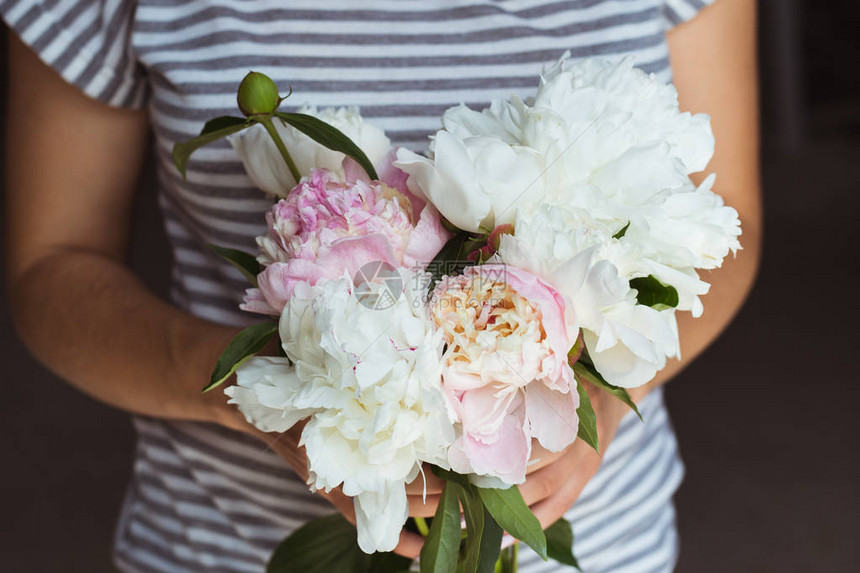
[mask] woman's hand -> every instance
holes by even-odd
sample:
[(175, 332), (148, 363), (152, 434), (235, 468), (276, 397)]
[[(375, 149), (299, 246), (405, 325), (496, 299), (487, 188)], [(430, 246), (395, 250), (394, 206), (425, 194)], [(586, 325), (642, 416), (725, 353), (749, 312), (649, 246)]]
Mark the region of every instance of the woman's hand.
[[(622, 418), (630, 412), (630, 408), (618, 399), (586, 383), (586, 387), (597, 417), (599, 453), (582, 440), (578, 439), (564, 451), (556, 454), (548, 453), (532, 466), (525, 483), (519, 486), (524, 499), (545, 529), (564, 515), (573, 505), (588, 482), (597, 472), (601, 464), (603, 456), (613, 439)], [(546, 451), (538, 446), (535, 450)], [(533, 460), (539, 456), (533, 453)]]
[[(622, 417), (630, 411), (629, 407), (614, 397), (586, 383), (586, 388), (597, 417), (600, 454), (580, 439), (561, 452), (550, 452), (534, 441), (526, 482), (518, 486), (524, 499), (538, 518), (544, 529), (561, 517), (574, 503), (587, 483), (599, 469), (603, 453), (611, 443)], [(308, 464), (305, 449), (299, 445), (304, 423), (300, 423), (282, 434), (262, 432), (247, 422), (237, 408), (228, 404), (222, 392), (213, 392), (219, 403), (215, 418), (222, 425), (254, 436), (283, 458), (296, 474), (306, 482), (308, 475)], [(406, 486), (407, 498), (411, 517), (433, 517), (445, 482), (426, 468), (423, 474)], [(352, 523), (356, 523), (353, 499), (345, 495), (339, 487), (329, 492), (316, 492)], [(423, 544), (423, 537), (403, 529), (399, 545), (393, 551), (410, 558), (417, 558)], [(265, 355), (275, 355), (276, 347), (274, 341), (261, 352)], [(631, 392), (635, 398), (641, 397), (648, 390), (644, 387)]]
[[(624, 403), (586, 383), (586, 388), (597, 416), (600, 454), (578, 438), (568, 449), (555, 453), (547, 451), (535, 442), (526, 481), (518, 487), (524, 499), (538, 518), (544, 529), (561, 517), (574, 503), (587, 483), (600, 467), (602, 456), (611, 442), (621, 420), (631, 410)], [(433, 517), (445, 482), (425, 470), (425, 478), (419, 477), (406, 487), (410, 504), (410, 515), (418, 517)], [(410, 534), (407, 538), (402, 537), (398, 551), (408, 556), (416, 556), (420, 550), (421, 538)], [(425, 503), (423, 496), (425, 488), (427, 493)]]
[[(301, 422), (286, 432), (278, 434), (262, 432), (247, 422), (235, 407), (226, 405), (218, 415), (219, 423), (225, 426), (254, 436), (283, 458), (295, 473), (306, 483), (308, 476), (308, 465), (305, 447), (298, 445), (305, 422)], [(329, 492), (319, 491), (315, 493), (325, 499), (350, 522), (355, 524), (356, 520), (353, 499), (345, 495), (340, 487)], [(423, 538), (419, 535), (404, 530), (401, 534), (401, 541), (394, 551), (409, 558), (417, 557), (423, 544)], [(420, 502), (421, 494), (414, 494), (409, 496), (410, 507)]]

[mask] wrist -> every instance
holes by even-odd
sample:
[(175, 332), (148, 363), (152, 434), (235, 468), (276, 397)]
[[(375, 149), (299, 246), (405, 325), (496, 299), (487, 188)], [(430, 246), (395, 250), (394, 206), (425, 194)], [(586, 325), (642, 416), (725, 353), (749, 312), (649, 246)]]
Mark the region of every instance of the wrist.
[[(218, 386), (205, 392), (201, 390), (210, 382), (210, 375), (223, 351), (238, 333), (240, 329), (217, 326), (209, 335), (210, 339), (207, 343), (203, 344), (204, 366), (205, 377), (195, 381), (194, 393), (196, 402), (202, 405), (204, 421), (217, 424), (233, 430), (256, 435), (258, 432), (255, 427), (246, 420), (244, 416), (235, 405), (229, 403), (229, 399), (224, 390), (238, 381), (235, 373), (231, 375)], [(277, 344), (275, 336), (258, 355), (265, 356), (277, 354)]]
[(228, 396), (223, 392), (223, 388), (235, 382), (235, 375), (230, 380), (226, 381), (222, 387), (215, 388), (204, 394), (204, 400), (208, 400), (208, 417), (207, 421), (226, 427), (233, 430), (244, 432), (253, 432), (253, 427), (245, 419), (239, 410), (235, 406), (228, 403)]
[[(221, 386), (204, 392), (218, 358), (240, 329), (215, 324), (198, 318), (185, 315), (174, 323), (170, 329), (169, 345), (171, 360), (171, 371), (178, 379), (176, 399), (166, 413), (168, 417), (193, 420), (218, 424), (233, 427), (237, 426), (236, 410), (227, 403), (228, 399)], [(236, 381), (234, 376), (223, 384), (228, 385)]]

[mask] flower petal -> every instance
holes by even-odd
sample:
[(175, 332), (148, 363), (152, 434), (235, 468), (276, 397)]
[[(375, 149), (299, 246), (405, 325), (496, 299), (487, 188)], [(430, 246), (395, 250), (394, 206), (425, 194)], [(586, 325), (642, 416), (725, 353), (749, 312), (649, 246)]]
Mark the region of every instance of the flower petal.
[(576, 411), (579, 405), (579, 394), (573, 387), (569, 392), (565, 393), (550, 389), (544, 384), (536, 382), (529, 385), (525, 388), (526, 411), (532, 437), (536, 438), (546, 449), (555, 452), (560, 451), (572, 443), (577, 436), (579, 423)]
[(380, 492), (364, 492), (355, 497), (354, 503), (359, 547), (366, 553), (392, 551), (399, 542), (401, 530), (408, 517), (408, 505), (404, 482), (393, 485)]

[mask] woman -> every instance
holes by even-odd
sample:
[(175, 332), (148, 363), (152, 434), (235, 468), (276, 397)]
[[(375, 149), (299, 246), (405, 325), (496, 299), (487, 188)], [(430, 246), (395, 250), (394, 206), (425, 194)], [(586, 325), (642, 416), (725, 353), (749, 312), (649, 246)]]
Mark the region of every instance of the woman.
[[(306, 520), (332, 510), (304, 487), (305, 462), (295, 434), (274, 441), (249, 427), (218, 392), (201, 395), (200, 389), (220, 350), (248, 318), (237, 309), (244, 286), (230, 269), (203, 248), (209, 242), (252, 250), (268, 201), (250, 184), (235, 153), (225, 144), (199, 151), (184, 182), (170, 163), (171, 145), (195, 134), (207, 118), (235, 112), (235, 86), (248, 69), (254, 68), (295, 89), (294, 103), (361, 106), (364, 118), (386, 129), (395, 144), (421, 149), (445, 108), (463, 101), (478, 107), (494, 97), (531, 93), (541, 68), (569, 49), (574, 57), (635, 55), (639, 66), (677, 84), (683, 109), (711, 114), (718, 147), (709, 170), (719, 173), (718, 190), (742, 215), (744, 253), (712, 276), (705, 318), (680, 322), (684, 361), (671, 363), (650, 385), (635, 392), (646, 424), (633, 420), (617, 400), (594, 394), (605, 460), (579, 442), (531, 474), (521, 490), (545, 526), (565, 514), (574, 524), (579, 560), (589, 573), (671, 571), (678, 546), (671, 499), (683, 472), (659, 388), (713, 341), (739, 308), (752, 283), (759, 257), (759, 223), (754, 0), (719, 0), (705, 9), (703, 0), (395, 0), (374, 0), (357, 7), (351, 0), (247, 1), (72, 0), (44, 5), (34, 0), (5, 0), (0, 9), (11, 29), (8, 168), (9, 276), (14, 318), (23, 340), (49, 368), (95, 398), (134, 413), (139, 439), (133, 478), (117, 534), (115, 561), (123, 572), (260, 571), (277, 541)], [(151, 130), (156, 151), (160, 202), (175, 259), (171, 305), (156, 299), (123, 264), (132, 198)], [(557, 567), (524, 553), (521, 571), (549, 571)], [(424, 505), (416, 488), (409, 504), (415, 514), (433, 513), (433, 497)], [(398, 552), (417, 555), (421, 540), (404, 533)], [(351, 502), (334, 492), (326, 498), (349, 517)]]

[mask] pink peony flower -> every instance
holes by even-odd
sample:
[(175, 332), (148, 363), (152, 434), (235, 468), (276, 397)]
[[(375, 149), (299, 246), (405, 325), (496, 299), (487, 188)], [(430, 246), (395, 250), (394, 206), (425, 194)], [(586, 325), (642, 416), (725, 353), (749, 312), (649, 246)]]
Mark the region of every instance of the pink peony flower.
[[(393, 266), (422, 267), (436, 255), (450, 237), (434, 207), (422, 201), (418, 210), (406, 193), (383, 182), (358, 177), (359, 169), (351, 169), (347, 163), (344, 171), (355, 174), (345, 183), (339, 182), (328, 170), (315, 170), (266, 214), (268, 232), (257, 239), (262, 254), (257, 258), (266, 268), (258, 277), (258, 288), (248, 290), (242, 309), (278, 315), (299, 281), (314, 284), (322, 278), (337, 278), (347, 273), (351, 276), (367, 263), (381, 261)], [(405, 186), (404, 178), (396, 173), (395, 168), (381, 169), (392, 184)]]
[(574, 441), (578, 428), (577, 410), (579, 399), (573, 372), (566, 357), (578, 334), (578, 327), (561, 295), (537, 276), (523, 270), (498, 263), (466, 268), (461, 276), (444, 278), (435, 291), (431, 312), (447, 343), (443, 361), (443, 389), (461, 430), (449, 454), (449, 463), (456, 472), (495, 477), (509, 484), (524, 482), (533, 437), (549, 451), (560, 451)]

